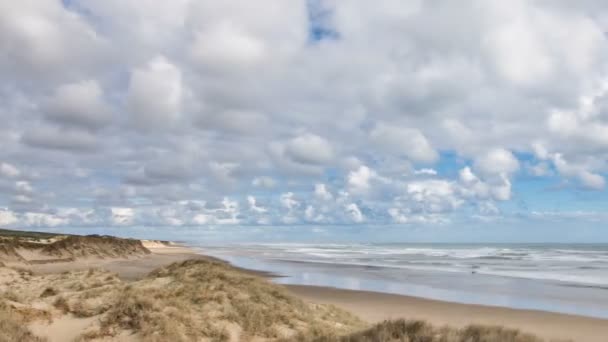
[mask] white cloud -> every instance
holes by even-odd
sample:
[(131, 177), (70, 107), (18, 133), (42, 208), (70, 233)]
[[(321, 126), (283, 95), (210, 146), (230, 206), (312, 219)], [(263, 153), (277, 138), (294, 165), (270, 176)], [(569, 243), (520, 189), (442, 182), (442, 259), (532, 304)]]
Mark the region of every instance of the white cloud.
[(420, 175), (435, 176), (438, 174), (436, 170), (428, 168), (422, 168), (424, 169), (415, 170), (414, 173), (416, 175)]
[(208, 67), (215, 68), (221, 68), (225, 71), (230, 71), (234, 68), (240, 68), (253, 66), (259, 62), (265, 57), (266, 49), (264, 42), (246, 31), (238, 27), (236, 22), (223, 22), (207, 30), (195, 33), (195, 37), (191, 49), (191, 55), (194, 61)]
[(493, 187), (491, 189), (493, 196), (496, 200), (502, 201), (506, 201), (510, 199), (511, 197), (511, 183), (509, 179), (505, 176), (501, 176), (501, 182)]
[(267, 209), (263, 207), (257, 206), (256, 200), (254, 196), (249, 195), (247, 198), (248, 203), (249, 205), (249, 209), (254, 212), (257, 213), (265, 213), (268, 211)]
[(475, 167), (484, 174), (489, 175), (511, 174), (519, 170), (519, 162), (515, 156), (508, 150), (500, 148), (495, 148), (475, 159)]
[[(581, 187), (602, 191), (608, 170), (608, 49), (604, 35), (608, 28), (608, 9), (596, 2), (491, 1), (470, 3), (381, 0), (376, 2), (334, 1), (322, 4), (323, 19), (309, 17), (317, 9), (310, 4), (268, 0), (262, 6), (254, 2), (121, 0), (25, 1), (0, 2), (0, 72), (4, 82), (0, 88), (0, 206), (14, 214), (14, 226), (43, 225), (124, 226), (314, 223), (408, 223), (441, 224), (472, 209), (484, 217), (514, 214), (498, 212), (505, 201), (513, 201), (515, 188), (527, 199), (531, 181), (556, 190), (556, 198)], [(578, 205), (598, 206), (597, 195)], [(328, 32), (314, 36), (312, 26), (320, 25)], [(517, 177), (521, 168), (536, 178)]]
[(323, 138), (317, 135), (307, 133), (294, 138), (287, 143), (285, 151), (288, 156), (293, 160), (299, 163), (308, 164), (324, 164), (330, 161), (333, 157), (333, 150), (329, 142)]
[(357, 205), (358, 204), (352, 203), (350, 203), (345, 206), (346, 213), (347, 212), (350, 217), (354, 222), (359, 223), (364, 221), (364, 217), (361, 211)]
[(129, 208), (113, 207), (111, 210), (111, 219), (113, 224), (118, 225), (128, 225), (134, 222), (134, 218), (135, 212), (133, 208)]
[(425, 211), (433, 213), (438, 213), (451, 211), (460, 206), (463, 202), (456, 193), (456, 188), (454, 183), (444, 180), (433, 180), (421, 180), (408, 183), (406, 189), (408, 196), (422, 208)]
[(585, 165), (579, 164), (578, 165), (570, 163), (564, 159), (565, 158), (559, 153), (552, 156), (552, 160), (558, 172), (563, 175), (567, 177), (576, 177), (581, 181), (582, 185), (588, 188), (596, 190), (602, 190), (605, 186), (605, 180), (603, 176), (591, 172), (586, 169)]
[(68, 224), (70, 222), (67, 218), (45, 213), (39, 213), (29, 212), (24, 214), (24, 218), (23, 220), (25, 225), (29, 226), (52, 227), (60, 226)]
[(379, 146), (391, 153), (406, 156), (415, 162), (429, 163), (434, 162), (439, 158), (438, 154), (433, 148), (425, 136), (421, 132), (416, 129), (400, 127), (383, 123), (379, 123), (370, 133), (370, 139)]
[(287, 208), (290, 212), (291, 211), (296, 208), (299, 204), (299, 202), (298, 201), (294, 199), (294, 194), (291, 192), (287, 192), (289, 193), (285, 193), (280, 196), (280, 201), (283, 207)]
[(372, 178), (376, 177), (375, 171), (364, 165), (362, 165), (356, 171), (352, 171), (348, 174), (347, 183), (349, 191), (356, 194), (366, 193), (371, 188), (370, 182)]
[(0, 208), (0, 227), (6, 227), (18, 222), (19, 221), (15, 214), (11, 211), (4, 208)]
[(72, 125), (82, 126), (93, 129), (98, 128), (109, 123), (110, 117), (110, 110), (103, 101), (103, 92), (100, 86), (96, 80), (88, 80), (81, 82), (61, 85), (56, 90), (53, 96), (46, 102), (45, 107), (46, 112), (49, 119)]
[(2, 162), (1, 164), (0, 162), (0, 175), (11, 178), (17, 177), (21, 174), (20, 170), (13, 165), (9, 163)]
[(133, 115), (133, 121), (138, 127), (151, 128), (162, 128), (166, 125), (172, 125), (180, 116), (182, 92), (182, 79), (181, 72), (177, 67), (162, 56), (158, 56), (153, 59), (144, 66), (136, 69), (132, 72), (128, 92), (128, 106)]
[(333, 199), (333, 195), (331, 193), (327, 188), (325, 184), (321, 183), (316, 183), (314, 189), (314, 193), (316, 198), (321, 200), (324, 201), (329, 201)]

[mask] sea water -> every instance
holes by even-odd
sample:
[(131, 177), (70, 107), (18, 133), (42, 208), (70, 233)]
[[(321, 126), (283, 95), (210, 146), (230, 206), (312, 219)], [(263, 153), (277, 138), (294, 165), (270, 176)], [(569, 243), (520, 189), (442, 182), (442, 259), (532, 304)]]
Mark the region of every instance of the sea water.
[(237, 244), (217, 246), (201, 246), (202, 252), (227, 260), (238, 266), (271, 272), (281, 276), (274, 279), (276, 283), (322, 286), (400, 294), (455, 302), (540, 310), (608, 318), (608, 244), (386, 244), (324, 244), (274, 243), (270, 244)]

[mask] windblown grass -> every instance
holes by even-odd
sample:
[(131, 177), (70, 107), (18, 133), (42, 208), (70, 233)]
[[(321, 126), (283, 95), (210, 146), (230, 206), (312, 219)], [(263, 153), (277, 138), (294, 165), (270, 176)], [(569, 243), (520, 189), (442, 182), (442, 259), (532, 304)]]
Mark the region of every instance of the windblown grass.
[(394, 320), (380, 323), (366, 330), (348, 335), (344, 336), (334, 336), (336, 335), (314, 337), (302, 335), (291, 341), (308, 342), (542, 342), (543, 340), (530, 334), (523, 333), (518, 330), (505, 328), (498, 326), (491, 326), (471, 325), (461, 329), (446, 327), (436, 327), (423, 321), (407, 320)]
[(513, 330), (500, 327), (472, 326), (461, 329), (433, 326), (424, 322), (403, 320), (387, 321), (371, 327), (354, 316), (333, 306), (307, 303), (287, 293), (285, 289), (262, 278), (247, 274), (224, 263), (206, 260), (189, 260), (172, 264), (154, 271), (144, 278), (133, 282), (124, 282), (111, 273), (103, 270), (95, 269), (37, 276), (22, 270), (0, 268), (0, 278), (14, 280), (0, 285), (3, 291), (0, 297), (0, 341), (42, 341), (25, 329), (27, 322), (44, 321), (67, 314), (76, 317), (96, 317), (93, 324), (80, 333), (79, 341), (113, 340), (126, 335), (134, 340), (149, 341), (286, 341), (313, 342), (540, 342), (539, 338)]
[[(0, 262), (14, 262), (26, 264), (33, 264), (59, 262), (72, 261), (79, 258), (125, 258), (150, 254), (149, 250), (145, 248), (140, 240), (116, 238), (117, 237), (95, 235), (81, 236), (72, 235), (66, 236), (52, 236), (52, 240), (43, 240), (36, 235), (24, 234), (16, 234), (2, 235), (0, 231)], [(30, 255), (28, 260), (22, 256), (24, 250)], [(32, 254), (36, 256), (32, 258)], [(45, 237), (48, 235), (41, 235)]]
[(151, 273), (147, 278), (124, 287), (114, 304), (104, 313), (99, 329), (83, 337), (114, 336), (122, 330), (136, 331), (145, 341), (183, 341), (207, 339), (215, 341), (221, 341), (230, 339), (247, 340), (254, 338), (269, 339), (285, 338), (312, 331), (336, 332), (347, 333), (363, 327), (364, 323), (352, 315), (333, 307), (308, 304), (286, 293), (284, 289), (263, 279), (245, 274), (223, 263), (203, 260), (190, 260), (167, 266)]
[(2, 299), (0, 302), (0, 342), (10, 342), (14, 341), (27, 342), (41, 342), (46, 341), (46, 339), (35, 336), (28, 330), (25, 324), (27, 321), (22, 312), (15, 310)]

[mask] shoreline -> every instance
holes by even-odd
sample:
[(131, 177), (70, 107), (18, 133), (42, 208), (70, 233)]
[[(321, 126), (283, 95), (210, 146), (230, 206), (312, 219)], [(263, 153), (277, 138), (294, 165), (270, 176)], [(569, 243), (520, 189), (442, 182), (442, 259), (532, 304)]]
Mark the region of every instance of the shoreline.
[[(390, 319), (424, 320), (436, 326), (448, 325), (457, 328), (472, 324), (503, 326), (534, 334), (549, 341), (564, 340), (596, 342), (603, 342), (608, 334), (608, 320), (605, 319), (535, 310), (515, 309), (504, 307), (473, 304), (465, 304), (396, 294), (305, 285), (280, 285), (297, 297), (307, 302), (319, 304), (330, 304), (352, 313), (371, 324)], [(128, 281), (134, 281), (142, 278), (154, 269), (176, 262), (192, 259), (204, 259), (224, 262), (246, 273), (270, 279), (282, 275), (234, 266), (229, 262), (213, 256), (206, 255), (204, 249), (199, 249), (182, 244), (171, 244), (162, 246), (146, 246), (152, 253), (138, 258), (91, 260), (81, 260), (66, 262), (30, 265), (28, 268), (39, 274), (59, 273), (71, 270), (84, 270), (90, 268), (101, 268), (115, 273), (121, 278)]]
[[(434, 325), (440, 326), (447, 325), (455, 327), (462, 327), (472, 324), (503, 326), (528, 332), (551, 341), (557, 340), (562, 341), (570, 339), (574, 341), (605, 342), (608, 331), (608, 319), (540, 310), (522, 309), (480, 304), (470, 304), (390, 293), (347, 289), (324, 286), (287, 284), (280, 284), (291, 293), (301, 299), (318, 304), (330, 304), (346, 310), (358, 316), (369, 323), (377, 323), (385, 320), (403, 318), (407, 319), (424, 320)], [(248, 269), (252, 272), (258, 272), (254, 269)], [(228, 261), (213, 257), (229, 263), (234, 266)], [(204, 249), (199, 252), (204, 255)], [(273, 276), (283, 276), (279, 274)]]

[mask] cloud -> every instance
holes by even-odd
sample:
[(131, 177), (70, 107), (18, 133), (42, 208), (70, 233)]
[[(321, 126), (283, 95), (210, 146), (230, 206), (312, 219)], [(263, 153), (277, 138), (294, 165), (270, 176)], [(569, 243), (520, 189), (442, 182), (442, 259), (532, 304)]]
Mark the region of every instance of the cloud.
[(261, 207), (257, 206), (256, 200), (254, 196), (249, 195), (247, 198), (247, 200), (249, 204), (249, 209), (254, 212), (257, 213), (264, 213), (268, 211), (266, 208)]
[(481, 172), (487, 175), (511, 174), (519, 170), (519, 161), (510, 151), (500, 148), (496, 148), (487, 152), (475, 160), (475, 167)]
[(181, 71), (163, 56), (157, 56), (142, 67), (135, 69), (132, 73), (127, 96), (128, 106), (133, 116), (133, 122), (137, 127), (148, 128), (159, 128), (174, 124), (176, 120), (180, 118), (180, 110), (182, 94)]
[(98, 142), (96, 137), (92, 133), (83, 130), (67, 128), (58, 128), (51, 126), (39, 126), (28, 130), (22, 135), (21, 140), (25, 144), (33, 147), (47, 149), (64, 150), (78, 152), (90, 152), (94, 150), (98, 147)]
[(570, 177), (574, 177), (578, 178), (583, 186), (592, 189), (597, 190), (602, 190), (605, 186), (605, 179), (601, 175), (595, 174), (587, 170), (584, 165), (580, 165), (572, 164), (565, 160), (563, 156), (559, 153), (552, 156), (553, 162), (555, 166), (559, 173), (565, 176)]
[(333, 157), (333, 150), (329, 142), (320, 136), (314, 134), (306, 133), (290, 140), (286, 145), (285, 151), (288, 157), (290, 157), (293, 161), (304, 164), (324, 164), (330, 161)]
[(194, 61), (199, 64), (212, 68), (224, 67), (227, 72), (232, 68), (238, 68), (252, 66), (262, 60), (266, 53), (266, 48), (263, 41), (240, 28), (233, 22), (224, 22), (203, 31), (196, 32), (190, 53)]
[(429, 163), (434, 162), (438, 159), (438, 153), (434, 150), (425, 136), (419, 131), (415, 129), (393, 126), (382, 123), (379, 123), (370, 133), (370, 139), (382, 148), (387, 150), (388, 152), (406, 156), (415, 162)]
[(4, 162), (0, 163), (0, 175), (1, 175), (5, 177), (13, 178), (18, 177), (21, 173), (21, 171), (13, 165), (9, 163), (5, 163)]
[(316, 183), (314, 189), (315, 197), (323, 201), (329, 201), (333, 199), (333, 195), (328, 190), (325, 184), (320, 183)]
[[(251, 2), (123, 0), (23, 1), (0, 3), (0, 118), (0, 203), (6, 222), (13, 226), (31, 227), (213, 227), (217, 225), (352, 224), (463, 224), (476, 217), (529, 218), (525, 213), (548, 205), (542, 191), (550, 191), (557, 202), (591, 210), (602, 203), (608, 169), (608, 50), (604, 33), (608, 28), (608, 9), (598, 2), (489, 1), (468, 3), (381, 0), (371, 3), (363, 1), (265, 1), (264, 6)], [(572, 202), (580, 188), (591, 190), (584, 201)]]
[(115, 208), (111, 208), (111, 219), (113, 224), (118, 225), (128, 225), (132, 223), (133, 223), (135, 212), (133, 208), (123, 208), (117, 207)]
[(348, 174), (347, 183), (347, 187), (350, 192), (358, 194), (365, 193), (369, 190), (371, 186), (370, 183), (371, 179), (375, 177), (376, 173), (368, 167), (362, 164), (356, 171), (352, 171)]
[(352, 203), (348, 203), (345, 207), (346, 212), (348, 213), (353, 222), (359, 223), (363, 221), (364, 221), (364, 217), (361, 211), (357, 205), (358, 204)]
[(19, 220), (15, 215), (14, 213), (4, 208), (0, 208), (0, 226), (4, 227), (8, 227), (14, 224), (15, 223), (19, 222)]
[(453, 210), (462, 204), (462, 200), (457, 195), (455, 185), (451, 182), (443, 180), (423, 180), (409, 183), (407, 186), (407, 193), (410, 197), (417, 205), (419, 209), (425, 211), (433, 213), (439, 213)]
[(70, 125), (81, 126), (92, 129), (97, 129), (109, 123), (110, 117), (110, 110), (103, 101), (103, 93), (101, 88), (97, 81), (93, 80), (88, 80), (81, 82), (61, 85), (56, 90), (54, 94), (44, 105), (47, 116), (51, 120)]
[(256, 187), (260, 187), (270, 189), (275, 187), (276, 186), (276, 182), (273, 178), (264, 176), (260, 177), (253, 178), (252, 185)]
[(424, 169), (414, 170), (414, 174), (416, 175), (420, 175), (435, 176), (438, 174), (436, 170), (427, 168), (422, 168)]

